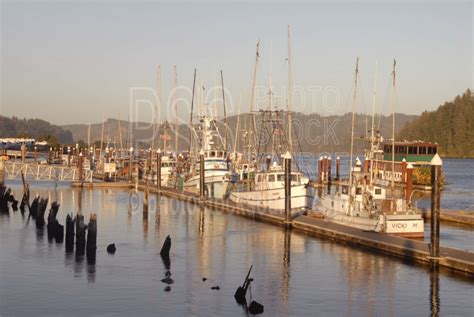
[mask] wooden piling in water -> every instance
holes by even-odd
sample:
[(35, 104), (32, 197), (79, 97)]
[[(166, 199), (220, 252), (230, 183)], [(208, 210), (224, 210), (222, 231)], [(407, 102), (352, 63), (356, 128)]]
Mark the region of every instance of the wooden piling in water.
[(289, 224), (290, 224), (291, 218), (291, 170), (292, 159), (291, 152), (287, 151), (284, 158), (285, 174), (284, 182), (285, 188), (285, 221)]
[(413, 165), (410, 163), (409, 162), (406, 168), (406, 197), (405, 197), (408, 202), (411, 203), (411, 198), (413, 191)]
[(87, 240), (86, 244), (87, 256), (88, 260), (95, 260), (95, 258), (97, 247), (97, 217), (95, 213), (91, 213), (89, 222), (87, 226)]
[(441, 175), (442, 161), (438, 154), (436, 154), (431, 161), (431, 186), (432, 190), (431, 195), (431, 229), (430, 250), (431, 262), (432, 266), (437, 267), (439, 258), (439, 231), (440, 219), (440, 197), (441, 193), (440, 188), (440, 181)]
[(66, 218), (66, 241), (65, 246), (66, 252), (72, 252), (74, 249), (74, 234), (74, 220), (71, 214), (68, 214)]
[(84, 222), (84, 217), (83, 215), (78, 213), (76, 216), (75, 222), (76, 226), (76, 255), (83, 255), (85, 251), (86, 239), (86, 226)]
[(161, 171), (162, 155), (161, 150), (162, 149), (158, 148), (157, 153), (157, 187), (158, 193), (161, 189)]
[(200, 152), (200, 199), (204, 200), (205, 198), (205, 175), (204, 156), (204, 152), (202, 149)]

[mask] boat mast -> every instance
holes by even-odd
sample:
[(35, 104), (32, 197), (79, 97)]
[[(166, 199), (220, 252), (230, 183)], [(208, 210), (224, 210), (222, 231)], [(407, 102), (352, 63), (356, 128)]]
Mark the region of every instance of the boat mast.
[(271, 139), (272, 137), (272, 160), (275, 154), (274, 148), (275, 136), (273, 129), (273, 116), (271, 110), (272, 112), (272, 97), (273, 93), (272, 88), (272, 42), (270, 42), (270, 56), (269, 61), (270, 65), (269, 78), (269, 85), (268, 96), (269, 94), (268, 101), (268, 110), (270, 117), (270, 121), (272, 134)]
[(291, 115), (293, 99), (292, 101), (292, 90), (291, 69), (291, 50), (290, 25), (288, 25), (288, 102), (287, 106), (288, 116), (288, 141), (289, 145), (288, 148), (291, 154), (292, 152), (293, 154), (292, 145), (292, 115)]
[(99, 156), (99, 160), (101, 160), (102, 156), (103, 141), (104, 135), (104, 130), (105, 120), (103, 116), (102, 127), (101, 136), (100, 149)]
[(370, 186), (372, 186), (373, 178), (373, 166), (374, 162), (373, 161), (375, 157), (374, 152), (374, 148), (375, 144), (374, 139), (375, 138), (374, 131), (374, 120), (375, 114), (376, 100), (377, 78), (378, 62), (377, 60), (375, 65), (374, 84), (373, 96), (372, 115), (371, 128), (370, 149)]
[(152, 157), (155, 150), (155, 136), (157, 132), (156, 127), (157, 123), (156, 122), (156, 118), (158, 110), (158, 104), (161, 105), (161, 65), (158, 65), (157, 74), (157, 89), (158, 99), (158, 103), (153, 115), (152, 130), (152, 147), (151, 145), (152, 151)]
[(240, 116), (241, 107), (242, 99), (242, 89), (240, 92), (239, 99), (238, 110), (236, 126), (234, 144), (234, 150), (233, 148), (234, 155), (234, 159), (237, 159), (237, 153), (239, 134)]
[(193, 86), (192, 90), (191, 109), (189, 125), (189, 153), (191, 152), (192, 142), (192, 138), (193, 130), (192, 125), (193, 113), (195, 94), (195, 89), (196, 75), (197, 69), (195, 69), (194, 72)]
[(227, 123), (226, 107), (225, 100), (224, 79), (223, 78), (223, 72), (221, 69), (220, 74), (221, 72), (221, 78), (222, 96), (223, 103), (224, 121), (224, 150), (227, 150), (227, 128), (228, 130)]
[(121, 122), (120, 113), (119, 115), (118, 124), (119, 134), (120, 150), (120, 156), (122, 156), (123, 144), (121, 130)]
[(179, 139), (178, 138), (179, 134), (178, 131), (179, 127), (178, 122), (178, 105), (177, 86), (177, 80), (178, 82), (177, 75), (177, 67), (178, 66), (174, 65), (174, 95), (173, 93), (174, 98), (174, 102), (175, 122), (174, 126), (175, 138), (175, 153), (177, 156), (178, 150), (178, 143)]
[(256, 77), (257, 73), (257, 68), (259, 60), (259, 50), (260, 40), (258, 40), (256, 46), (256, 56), (254, 65), (253, 76), (252, 86), (251, 93), (249, 108), (251, 121), (251, 128), (253, 132), (251, 135), (251, 139), (249, 143), (249, 150), (251, 156), (253, 151), (256, 147), (256, 122), (255, 115), (253, 112), (254, 101), (255, 95)]
[(358, 63), (359, 65), (359, 59), (357, 56), (356, 63), (355, 73), (354, 77), (355, 77), (354, 83), (352, 103), (352, 117), (351, 140), (350, 157), (349, 166), (349, 184), (350, 189), (349, 193), (350, 197), (350, 201), (348, 205), (348, 212), (350, 216), (351, 214), (351, 210), (353, 198), (352, 190), (353, 186), (353, 169), (352, 165), (353, 155), (354, 139), (355, 117), (356, 98), (357, 86), (359, 74)]
[(392, 81), (392, 162), (391, 181), (391, 185), (392, 191), (393, 193), (394, 185), (394, 180), (395, 158), (395, 106), (396, 84), (396, 61), (394, 58), (393, 62)]

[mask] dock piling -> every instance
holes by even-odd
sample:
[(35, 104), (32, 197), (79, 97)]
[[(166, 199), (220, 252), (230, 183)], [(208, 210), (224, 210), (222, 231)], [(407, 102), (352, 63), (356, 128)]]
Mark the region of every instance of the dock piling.
[(87, 228), (87, 240), (86, 245), (87, 255), (88, 261), (90, 261), (94, 262), (95, 260), (97, 245), (97, 217), (95, 213), (91, 213), (89, 222)]
[(338, 155), (336, 158), (336, 179), (339, 180), (340, 178), (340, 158)]
[(441, 175), (442, 161), (438, 154), (436, 154), (431, 161), (431, 185), (432, 189), (431, 196), (431, 237), (430, 254), (432, 262), (432, 266), (436, 267), (438, 266), (439, 250), (439, 246), (440, 204), (440, 181)]
[(411, 196), (413, 192), (413, 166), (411, 163), (407, 163), (409, 164), (406, 166), (406, 199), (411, 205)]
[(66, 218), (66, 237), (65, 246), (66, 252), (72, 252), (74, 249), (74, 220), (71, 215), (72, 214), (68, 214)]
[(291, 152), (287, 151), (284, 158), (285, 172), (285, 179), (284, 177), (285, 183), (285, 221), (289, 224), (291, 220), (291, 169), (292, 159)]
[(159, 192), (161, 189), (161, 169), (162, 155), (161, 150), (159, 147), (157, 150), (157, 191)]
[(205, 183), (204, 156), (204, 152), (202, 149), (200, 152), (200, 193), (200, 197), (203, 201), (205, 198)]

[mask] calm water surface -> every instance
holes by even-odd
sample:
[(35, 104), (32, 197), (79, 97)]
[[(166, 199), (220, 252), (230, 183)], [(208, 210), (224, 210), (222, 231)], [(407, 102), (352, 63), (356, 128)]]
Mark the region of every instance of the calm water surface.
[[(236, 304), (233, 295), (237, 286), (241, 284), (248, 269), (253, 263), (251, 297), (265, 305), (265, 316), (293, 315), (320, 316), (387, 316), (428, 315), (438, 308), (444, 316), (472, 316), (474, 312), (474, 281), (454, 276), (442, 271), (438, 276), (421, 267), (404, 263), (396, 259), (347, 247), (327, 241), (287, 231), (274, 226), (198, 207), (172, 199), (152, 197), (148, 218), (144, 218), (141, 209), (135, 202), (140, 200), (133, 191), (109, 190), (80, 190), (63, 187), (38, 189), (39, 193), (61, 201), (59, 220), (64, 225), (66, 213), (82, 209), (87, 223), (91, 210), (98, 213), (98, 250), (95, 264), (88, 264), (86, 259), (64, 253), (64, 244), (49, 243), (46, 234), (37, 230), (33, 221), (29, 220), (18, 212), (0, 218), (0, 314), (5, 316), (38, 315), (108, 316), (112, 315), (203, 316), (245, 316), (243, 308)], [(171, 271), (174, 281), (169, 292), (163, 291), (167, 285), (161, 282), (166, 270), (159, 255), (160, 248), (167, 234), (172, 236)], [(106, 245), (116, 242), (117, 250), (115, 255), (106, 254)], [(22, 189), (15, 185), (15, 194), (19, 197)], [(218, 284), (221, 289), (217, 291), (209, 288)], [(132, 208), (128, 205), (131, 193)], [(202, 283), (202, 277), (209, 279)]]

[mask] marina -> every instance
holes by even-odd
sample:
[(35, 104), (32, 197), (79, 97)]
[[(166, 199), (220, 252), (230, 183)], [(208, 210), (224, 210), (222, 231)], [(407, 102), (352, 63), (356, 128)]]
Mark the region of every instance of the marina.
[(60, 5), (53, 3), (5, 3), (2, 37), (4, 73), (0, 110), (0, 316), (474, 316), (474, 96), (469, 68), (472, 47), (464, 44), (472, 24), (472, 4), (459, 3), (403, 6), (392, 4), (273, 4), (269, 12), (268, 4), (144, 3), (71, 3)]

